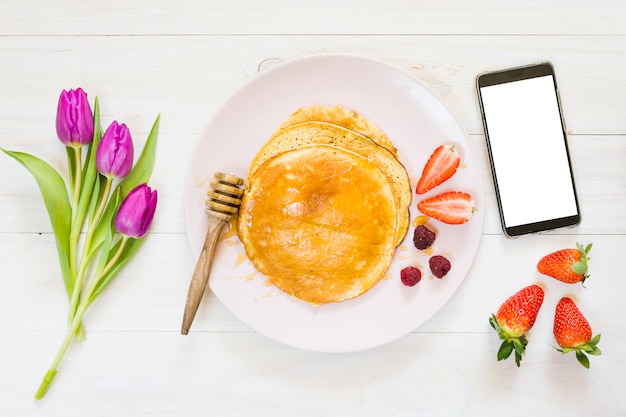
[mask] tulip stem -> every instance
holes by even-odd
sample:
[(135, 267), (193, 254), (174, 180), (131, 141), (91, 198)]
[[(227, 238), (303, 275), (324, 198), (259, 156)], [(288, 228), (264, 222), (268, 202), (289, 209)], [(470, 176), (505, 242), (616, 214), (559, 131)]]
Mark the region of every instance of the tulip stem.
[(80, 294), (85, 273), (91, 259), (88, 254), (91, 250), (91, 241), (95, 230), (101, 218), (109, 196), (112, 182), (112, 178), (106, 178), (105, 188), (101, 196), (98, 208), (93, 218), (89, 222), (87, 230), (87, 234), (84, 242), (83, 249), (77, 274), (76, 275), (75, 282), (70, 301), (69, 320), (73, 320), (77, 310), (79, 302)]
[[(80, 285), (77, 289), (77, 272), (78, 260), (77, 256), (79, 237), (83, 224), (78, 224), (80, 220), (79, 208), (79, 204), (82, 179), (82, 145), (72, 146), (74, 158), (74, 175), (70, 182), (72, 195), (72, 207), (69, 242), (69, 264), (70, 276), (72, 281), (71, 294), (69, 294), (70, 307), (69, 323), (71, 324), (76, 309), (73, 305), (73, 299), (78, 296), (77, 291), (80, 291)], [(78, 325), (76, 335), (81, 341), (83, 338), (82, 326)]]
[(113, 179), (114, 178), (106, 177), (105, 188), (102, 194), (101, 200), (100, 200), (98, 208), (93, 218), (90, 223), (90, 228), (98, 223), (103, 213), (107, 203)]
[(63, 358), (75, 336), (78, 329), (82, 322), (83, 317), (89, 306), (93, 300), (90, 299), (99, 283), (107, 274), (110, 270), (118, 261), (130, 237), (123, 235), (118, 249), (114, 255), (109, 261), (99, 275), (98, 279), (94, 279), (90, 284), (86, 292), (85, 296), (78, 305), (76, 312), (72, 320), (65, 337), (49, 369), (46, 373), (35, 395), (35, 399), (39, 400), (44, 397), (52, 382), (57, 373), (58, 368)]
[(107, 265), (98, 278), (93, 280), (90, 284), (86, 292), (86, 297), (79, 303), (74, 316), (59, 350), (52, 363), (49, 369), (46, 373), (35, 395), (35, 399), (40, 400), (44, 396), (57, 373), (57, 369), (75, 336), (82, 322), (83, 317), (91, 302), (89, 301), (100, 280), (104, 277), (113, 264), (120, 256), (126, 241), (128, 237), (124, 237), (118, 251), (114, 257)]
[(119, 246), (117, 251), (113, 257), (111, 258), (104, 268), (101, 274), (101, 276), (105, 276), (114, 265), (120, 257), (129, 238), (129, 236), (123, 235), (122, 234), (122, 239)]
[[(82, 286), (82, 283), (86, 269), (89, 263), (84, 254), (81, 260), (80, 266), (77, 273), (74, 287), (72, 293), (70, 301), (69, 317), (68, 318), (69, 322), (72, 323), (77, 314), (78, 307), (80, 298), (80, 294)], [(82, 337), (79, 337), (79, 340), (82, 340)]]
[(74, 282), (76, 278), (77, 257), (78, 240), (82, 226), (77, 224), (78, 218), (78, 209), (80, 193), (80, 184), (82, 180), (82, 167), (81, 146), (73, 146), (75, 163), (74, 177), (71, 182), (72, 187), (72, 216), (70, 230), (70, 252), (69, 257), (70, 273)]
[(76, 166), (75, 171), (75, 177), (73, 195), (74, 206), (77, 208), (80, 195), (81, 184), (82, 180), (82, 146), (74, 146), (75, 162)]
[(49, 369), (46, 373), (35, 395), (35, 399), (40, 400), (45, 395), (57, 372), (58, 367), (69, 347), (82, 321), (85, 312), (88, 306), (88, 303), (81, 303), (73, 319), (59, 350), (52, 363)]

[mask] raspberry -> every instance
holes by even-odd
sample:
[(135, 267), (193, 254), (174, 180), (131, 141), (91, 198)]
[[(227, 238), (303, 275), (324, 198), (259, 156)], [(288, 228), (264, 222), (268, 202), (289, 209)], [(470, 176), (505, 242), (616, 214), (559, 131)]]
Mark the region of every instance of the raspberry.
[(429, 259), (429, 264), (432, 274), (438, 278), (442, 278), (448, 273), (451, 268), (451, 264), (449, 260), (443, 256), (439, 255), (435, 255)]
[(413, 240), (414, 244), (417, 249), (422, 250), (426, 249), (432, 245), (436, 238), (436, 234), (424, 225), (420, 225), (415, 228), (414, 233)]
[(402, 269), (400, 274), (402, 283), (406, 286), (413, 286), (417, 284), (421, 279), (421, 271), (417, 268), (413, 266), (409, 266)]

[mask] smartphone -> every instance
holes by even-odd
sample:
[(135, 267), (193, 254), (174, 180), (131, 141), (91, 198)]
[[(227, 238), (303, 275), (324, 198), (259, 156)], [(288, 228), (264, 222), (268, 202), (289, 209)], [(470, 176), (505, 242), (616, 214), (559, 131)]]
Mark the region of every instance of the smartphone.
[(476, 79), (479, 102), (502, 226), (504, 233), (509, 237), (580, 224), (580, 214), (559, 96), (554, 69), (550, 63), (542, 63), (480, 74)]

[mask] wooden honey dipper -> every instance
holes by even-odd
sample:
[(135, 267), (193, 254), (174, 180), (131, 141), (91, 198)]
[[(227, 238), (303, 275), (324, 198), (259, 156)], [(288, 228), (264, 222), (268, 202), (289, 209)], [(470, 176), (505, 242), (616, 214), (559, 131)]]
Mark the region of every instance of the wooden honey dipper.
[(205, 241), (194, 271), (189, 288), (183, 319), (181, 334), (186, 335), (193, 321), (207, 285), (212, 265), (217, 242), (224, 225), (230, 222), (231, 218), (238, 212), (244, 190), (240, 187), (245, 183), (243, 179), (231, 174), (217, 172), (214, 176), (215, 180), (210, 183), (211, 188), (207, 193), (206, 207), (209, 223)]

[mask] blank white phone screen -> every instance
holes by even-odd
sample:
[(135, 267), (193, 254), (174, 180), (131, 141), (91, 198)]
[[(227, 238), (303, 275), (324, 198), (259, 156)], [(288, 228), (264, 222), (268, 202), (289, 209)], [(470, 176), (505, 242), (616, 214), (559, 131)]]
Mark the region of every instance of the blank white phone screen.
[(552, 76), (542, 76), (534, 78), (495, 85), (481, 88), (484, 113), (501, 203), (505, 227), (512, 227), (576, 215), (577, 207), (560, 117), (559, 109)]

